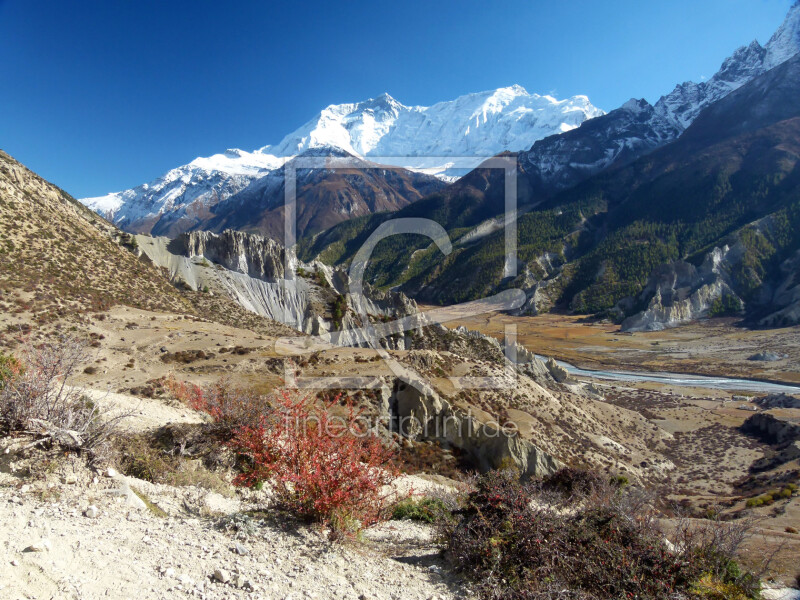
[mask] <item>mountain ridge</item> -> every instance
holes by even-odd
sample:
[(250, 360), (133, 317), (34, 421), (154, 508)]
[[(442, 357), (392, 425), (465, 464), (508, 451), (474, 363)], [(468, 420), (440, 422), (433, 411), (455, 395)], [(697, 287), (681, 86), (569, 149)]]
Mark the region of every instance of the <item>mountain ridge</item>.
[(427, 107), (405, 106), (387, 94), (356, 103), (330, 105), (273, 146), (265, 146), (252, 152), (234, 149), (208, 157), (199, 157), (187, 164), (171, 170), (155, 180), (127, 190), (80, 200), (85, 204), (116, 224), (132, 232), (141, 232), (135, 225), (135, 221), (149, 221), (160, 214), (178, 211), (197, 203), (196, 209), (207, 209), (243, 190), (254, 181), (280, 168), (293, 157), (314, 149), (340, 150), (357, 157), (422, 157), (415, 161), (415, 170), (442, 174), (449, 166), (449, 160), (426, 162), (424, 156), (443, 157), (454, 156), (477, 157), (471, 165), (476, 167), (481, 157), (491, 156), (505, 150), (523, 150), (543, 136), (577, 127), (582, 121), (604, 113), (591, 104), (586, 96), (576, 96), (560, 101), (548, 95), (529, 94), (521, 85), (465, 95)]

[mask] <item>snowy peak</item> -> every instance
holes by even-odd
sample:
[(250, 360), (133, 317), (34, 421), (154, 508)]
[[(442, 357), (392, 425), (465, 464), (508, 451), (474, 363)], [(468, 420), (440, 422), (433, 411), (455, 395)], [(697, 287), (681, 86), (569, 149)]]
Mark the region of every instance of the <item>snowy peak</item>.
[(232, 174), (255, 175), (260, 171), (278, 168), (283, 162), (280, 158), (260, 151), (256, 151), (252, 153), (237, 149), (228, 149), (223, 153), (213, 155), (209, 157), (198, 157), (186, 166), (210, 172), (218, 171)]
[(798, 0), (790, 9), (783, 23), (771, 38), (766, 46), (767, 53), (765, 65), (768, 70), (784, 62), (792, 57), (800, 51), (800, 0)]
[(521, 154), (519, 158), (534, 182), (540, 195), (571, 186), (615, 163), (630, 161), (678, 138), (694, 121), (702, 111), (754, 79), (800, 53), (800, 2), (796, 2), (789, 11), (783, 23), (764, 47), (756, 41), (738, 49), (722, 63), (719, 71), (707, 81), (681, 83), (652, 106), (644, 100), (630, 100), (618, 109), (583, 124), (575, 131), (537, 141), (530, 151)]
[(277, 146), (261, 148), (265, 152), (279, 156), (292, 156), (314, 147), (333, 146), (361, 156), (454, 156), (492, 155), (505, 150), (517, 151), (525, 149), (542, 137), (574, 128), (587, 119), (604, 114), (601, 110), (593, 106), (585, 95), (559, 101), (552, 97), (529, 93), (518, 84), (508, 87), (466, 95), (428, 107), (404, 105), (387, 94), (358, 103), (330, 105), (301, 127), (287, 136)]

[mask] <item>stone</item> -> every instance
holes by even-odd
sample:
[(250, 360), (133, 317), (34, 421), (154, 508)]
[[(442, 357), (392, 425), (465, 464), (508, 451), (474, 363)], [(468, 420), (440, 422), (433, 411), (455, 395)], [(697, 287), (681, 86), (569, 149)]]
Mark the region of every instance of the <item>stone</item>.
[(213, 578), (220, 583), (228, 583), (231, 578), (230, 574), (225, 569), (218, 568), (214, 571)]
[(105, 475), (110, 478), (114, 478), (118, 475), (117, 471), (113, 468), (110, 467), (106, 470)]
[(51, 547), (49, 540), (43, 538), (39, 541), (24, 548), (22, 552), (28, 553), (33, 552), (42, 552), (49, 551)]
[(768, 362), (776, 362), (784, 359), (788, 357), (788, 355), (774, 352), (772, 351), (763, 351), (749, 356), (747, 360), (751, 361)]
[(84, 515), (89, 518), (95, 518), (99, 516), (99, 510), (96, 506), (92, 505), (91, 505), (84, 511)]
[(63, 476), (61, 480), (63, 484), (73, 485), (77, 483), (77, 476), (74, 474), (68, 474), (70, 475)]
[(234, 546), (234, 550), (238, 555), (243, 556), (249, 555), (250, 553), (249, 549), (245, 547), (245, 546), (238, 542), (236, 542)]

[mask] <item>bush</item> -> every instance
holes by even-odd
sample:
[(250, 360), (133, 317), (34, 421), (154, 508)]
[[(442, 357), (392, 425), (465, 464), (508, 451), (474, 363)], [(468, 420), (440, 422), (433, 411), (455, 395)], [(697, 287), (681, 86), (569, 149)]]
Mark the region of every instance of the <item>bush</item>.
[(397, 477), (397, 473), (391, 463), (394, 454), (382, 445), (380, 440), (362, 425), (360, 412), (355, 411), (351, 404), (346, 404), (344, 416), (337, 416), (332, 412), (339, 402), (339, 395), (322, 405), (288, 390), (280, 390), (275, 400), (276, 408), (270, 415), (261, 417), (258, 425), (244, 427), (237, 431), (230, 444), (233, 449), (248, 459), (249, 466), (233, 482), (238, 485), (252, 487), (268, 480), (272, 483), (280, 504), (295, 515), (330, 527), (333, 538), (355, 534), (361, 528), (387, 518), (391, 494), (382, 490)]
[(410, 520), (428, 523), (433, 523), (439, 520), (448, 518), (451, 514), (451, 512), (442, 499), (434, 497), (424, 497), (422, 498), (410, 498), (400, 501), (393, 507), (392, 514), (392, 520)]
[[(494, 600), (563, 598), (602, 599), (615, 598), (662, 599), (676, 597), (696, 597), (698, 586), (705, 582), (721, 583), (730, 594), (719, 598), (755, 597), (758, 579), (741, 572), (731, 558), (731, 540), (739, 539), (734, 535), (720, 535), (719, 530), (683, 531), (678, 551), (671, 553), (662, 534), (641, 505), (625, 500), (631, 488), (618, 489), (612, 496), (585, 496), (582, 503), (566, 502), (548, 504), (547, 495), (542, 495), (543, 481), (524, 485), (507, 473), (492, 472), (479, 478), (461, 510), (456, 512), (457, 519), (446, 531), (447, 553), (458, 569), (476, 580), (480, 597)], [(591, 475), (571, 477), (576, 473), (565, 473), (550, 480), (583, 482), (593, 479)]]
[(566, 498), (582, 498), (604, 491), (611, 483), (604, 477), (594, 472), (566, 467), (559, 470), (543, 478), (540, 487), (544, 491), (553, 492)]
[(22, 366), (17, 359), (12, 356), (8, 356), (0, 353), (0, 390), (2, 390), (6, 382), (20, 375), (22, 370)]
[(119, 421), (128, 415), (122, 414), (112, 416), (86, 397), (81, 390), (70, 385), (71, 379), (87, 357), (84, 342), (70, 338), (61, 338), (35, 346), (28, 347), (19, 359), (4, 357), (0, 365), (2, 384), (0, 388), (0, 425), (8, 432), (32, 432), (42, 442), (53, 442), (69, 448), (88, 450), (96, 459), (101, 453), (101, 448), (105, 448)]
[(186, 486), (195, 486), (211, 490), (226, 496), (232, 495), (230, 487), (223, 477), (199, 464), (191, 465), (181, 454), (180, 449), (164, 447), (164, 428), (154, 433), (141, 433), (118, 436), (113, 443), (117, 452), (117, 464), (122, 473), (149, 482), (181, 487)]
[(170, 377), (165, 381), (165, 386), (171, 395), (191, 408), (208, 414), (218, 426), (217, 432), (224, 437), (232, 437), (237, 429), (259, 423), (262, 417), (272, 411), (269, 398), (250, 389), (235, 386), (229, 378), (224, 378), (213, 384), (202, 388), (196, 385)]
[(714, 300), (709, 308), (708, 315), (709, 317), (713, 317), (733, 315), (740, 313), (743, 309), (742, 301), (736, 296), (732, 294), (726, 294), (723, 296), (719, 297)]

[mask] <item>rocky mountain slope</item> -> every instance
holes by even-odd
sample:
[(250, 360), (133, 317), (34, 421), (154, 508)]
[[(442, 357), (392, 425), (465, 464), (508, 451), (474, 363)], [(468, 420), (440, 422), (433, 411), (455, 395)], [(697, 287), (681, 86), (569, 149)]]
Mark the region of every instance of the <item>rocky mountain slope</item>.
[(137, 244), (135, 238), (119, 230), (64, 192), (35, 174), (0, 150), (0, 310), (5, 318), (0, 329), (0, 347), (15, 344), (17, 339), (26, 339), (32, 334), (55, 333), (67, 323), (81, 322), (89, 314), (105, 310), (114, 305), (123, 305), (197, 316), (223, 323), (235, 321), (265, 332), (288, 333), (289, 329), (249, 312), (227, 296), (212, 296), (176, 289), (159, 269), (137, 258)]
[[(341, 152), (360, 157), (400, 157), (397, 164), (406, 165), (405, 157), (417, 157), (413, 162), (416, 169), (434, 173), (445, 171), (451, 162), (440, 157), (487, 157), (505, 150), (523, 150), (540, 138), (575, 128), (587, 119), (603, 114), (583, 95), (560, 101), (548, 96), (530, 94), (518, 85), (507, 88), (467, 95), (428, 107), (406, 107), (386, 94), (363, 102), (330, 106), (274, 146), (266, 146), (253, 152), (234, 149), (210, 157), (197, 159), (137, 188), (81, 201), (127, 231), (135, 233), (175, 234), (192, 229), (203, 229), (203, 221), (218, 203), (244, 190), (252, 183), (256, 186), (245, 195), (261, 194), (283, 176), (280, 168), (287, 159), (309, 152)], [(360, 207), (352, 208), (352, 193), (340, 191), (340, 214), (345, 217), (363, 214), (367, 205), (373, 211), (402, 208), (391, 197), (384, 201), (366, 198)], [(393, 196), (401, 195), (406, 181), (392, 181)], [(328, 184), (318, 194), (334, 193), (340, 181)], [(333, 225), (329, 218), (318, 218), (316, 229)], [(420, 197), (413, 194), (404, 196), (406, 203)], [(325, 207), (313, 206), (314, 213), (325, 212)], [(272, 223), (261, 232), (272, 233)], [(401, 180), (415, 177), (406, 173)], [(173, 224), (178, 220), (184, 221), (179, 227)], [(255, 183), (268, 175), (271, 179)], [(379, 191), (388, 192), (384, 184)], [(238, 219), (245, 221), (244, 212)], [(157, 225), (162, 219), (168, 224)]]
[(587, 122), (575, 130), (540, 140), (527, 152), (520, 153), (521, 166), (537, 195), (546, 196), (557, 190), (565, 189), (612, 165), (628, 162), (678, 138), (703, 110), (756, 77), (775, 67), (800, 52), (800, 3), (795, 3), (781, 26), (764, 46), (755, 41), (738, 49), (724, 61), (719, 71), (708, 80), (700, 83), (686, 82), (676, 86), (674, 90), (661, 98), (653, 105), (642, 99), (633, 99), (605, 115)]
[[(256, 178), (239, 172), (229, 178), (216, 171), (205, 176), (181, 167), (177, 173), (170, 172), (163, 179), (164, 185), (143, 186), (141, 194), (135, 194), (117, 210), (103, 210), (102, 205), (88, 204), (127, 231), (172, 237), (188, 231), (207, 230), (219, 232), (231, 228), (263, 234), (283, 241), (285, 228), (284, 207), (286, 202), (285, 165), (272, 170), (260, 171)], [(443, 187), (445, 183), (432, 176), (396, 168), (388, 168), (358, 159), (334, 148), (316, 149), (303, 152), (302, 158), (311, 160), (328, 157), (353, 159), (352, 168), (322, 169), (296, 169), (297, 235), (312, 234), (349, 218), (376, 212), (395, 211)], [(176, 197), (176, 185), (185, 190)], [(288, 162), (291, 168), (294, 164), (294, 159)]]
[(4, 152), (0, 151), (0, 288), (3, 294), (0, 303), (4, 312), (31, 311), (41, 324), (69, 313), (103, 309), (119, 302), (144, 308), (179, 311), (191, 310), (191, 306), (157, 271), (141, 263), (127, 248), (132, 243), (129, 238), (61, 190), (37, 176)]
[[(294, 259), (290, 262), (292, 272), (286, 273), (286, 251), (282, 245), (269, 238), (226, 229), (222, 234), (195, 232), (183, 234), (174, 239), (136, 235), (139, 257), (163, 270), (174, 284), (180, 288), (228, 297), (246, 310), (305, 333), (317, 336), (325, 335), (329, 341), (344, 346), (359, 346), (367, 343), (361, 318), (352, 311), (353, 301), (349, 294), (350, 280), (345, 269), (328, 267), (321, 263), (306, 264)], [(401, 293), (377, 291), (367, 284), (364, 289), (364, 308), (372, 319), (405, 317), (417, 313), (416, 304)], [(386, 347), (403, 348), (412, 346), (411, 334), (407, 332), (382, 340)]]

